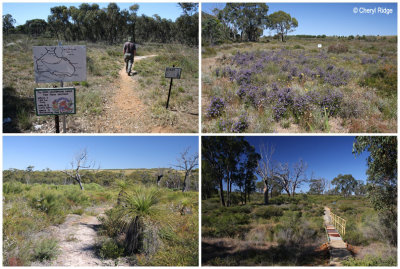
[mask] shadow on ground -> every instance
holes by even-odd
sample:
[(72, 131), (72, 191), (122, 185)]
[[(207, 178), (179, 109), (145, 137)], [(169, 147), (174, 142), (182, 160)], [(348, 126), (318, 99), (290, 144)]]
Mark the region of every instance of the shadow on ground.
[(30, 128), (32, 123), (31, 122), (31, 118), (34, 112), (34, 102), (33, 98), (20, 97), (16, 93), (16, 89), (12, 87), (3, 87), (3, 133), (19, 133)]
[(285, 266), (306, 266), (327, 265), (329, 261), (329, 250), (325, 247), (320, 247), (310, 246), (298, 248), (280, 245), (274, 246), (259, 245), (250, 242), (245, 244), (236, 245), (228, 244), (222, 240), (218, 241), (214, 241), (202, 242), (202, 265), (223, 266), (270, 266), (274, 265)]

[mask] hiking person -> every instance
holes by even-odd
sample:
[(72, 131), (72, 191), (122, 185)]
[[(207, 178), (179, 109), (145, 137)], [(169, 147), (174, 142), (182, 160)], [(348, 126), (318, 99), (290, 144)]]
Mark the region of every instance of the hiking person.
[(126, 71), (128, 75), (129, 77), (131, 72), (131, 71), (133, 63), (134, 63), (134, 57), (136, 54), (136, 47), (134, 43), (133, 44), (133, 39), (130, 37), (129, 37), (127, 42), (125, 42), (123, 49), (124, 56), (124, 60), (126, 64)]

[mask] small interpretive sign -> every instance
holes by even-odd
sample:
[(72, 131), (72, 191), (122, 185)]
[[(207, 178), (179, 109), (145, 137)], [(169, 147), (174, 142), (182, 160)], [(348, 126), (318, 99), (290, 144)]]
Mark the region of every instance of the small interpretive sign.
[(51, 115), (55, 115), (76, 114), (75, 92), (75, 88), (69, 87), (71, 88), (37, 88), (34, 90), (35, 102), (36, 115), (39, 116)]
[(182, 68), (172, 67), (166, 67), (165, 74), (165, 78), (169, 78), (180, 79), (181, 75)]

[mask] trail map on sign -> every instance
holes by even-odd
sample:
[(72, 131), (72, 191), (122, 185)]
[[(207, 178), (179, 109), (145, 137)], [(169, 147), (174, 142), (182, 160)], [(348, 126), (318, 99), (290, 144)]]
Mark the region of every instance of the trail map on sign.
[(86, 46), (34, 46), (33, 49), (35, 79), (36, 83), (57, 82), (86, 81)]

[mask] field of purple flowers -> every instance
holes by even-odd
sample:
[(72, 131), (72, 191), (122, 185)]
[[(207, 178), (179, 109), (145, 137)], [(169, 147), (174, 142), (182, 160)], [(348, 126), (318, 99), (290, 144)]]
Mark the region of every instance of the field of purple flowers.
[[(284, 132), (396, 132), (397, 128), (397, 37), (369, 37), (362, 40), (352, 40), (332, 38), (317, 40), (291, 39), (287, 42), (226, 44), (211, 48), (203, 48), (202, 87), (202, 124), (203, 132), (249, 133)], [(317, 44), (322, 44), (322, 48), (317, 48)]]

